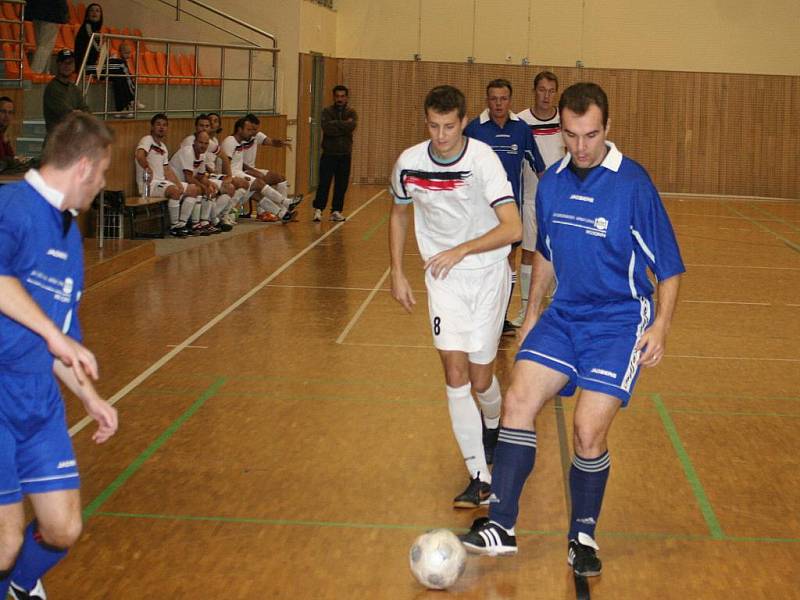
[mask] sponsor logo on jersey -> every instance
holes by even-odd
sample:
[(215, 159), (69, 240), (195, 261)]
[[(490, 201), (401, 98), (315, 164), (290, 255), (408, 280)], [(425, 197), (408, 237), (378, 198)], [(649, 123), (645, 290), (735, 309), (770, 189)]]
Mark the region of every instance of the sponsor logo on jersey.
[(572, 200), (576, 200), (589, 203), (594, 203), (594, 198), (592, 197), (582, 195), (578, 194), (572, 194), (569, 199)]
[(68, 253), (57, 249), (49, 248), (46, 254), (53, 257), (64, 261), (68, 260)]
[(594, 223), (596, 228), (601, 231), (606, 231), (608, 227), (608, 220), (602, 217), (597, 217), (599, 218), (596, 218)]
[(400, 179), (402, 183), (405, 195), (408, 196), (407, 189), (411, 186), (433, 191), (447, 191), (456, 189), (465, 185), (468, 178), (472, 177), (472, 171), (452, 171), (430, 172), (415, 170), (403, 170), (400, 175)]
[(594, 368), (589, 372), (616, 379), (618, 375), (614, 372), (603, 369), (595, 368)]
[(57, 469), (61, 469), (75, 467), (76, 465), (76, 460), (72, 459), (74, 460), (70, 460), (60, 461), (57, 466)]
[(68, 277), (64, 279), (63, 286), (63, 291), (66, 296), (70, 295), (74, 288), (74, 282), (72, 278)]

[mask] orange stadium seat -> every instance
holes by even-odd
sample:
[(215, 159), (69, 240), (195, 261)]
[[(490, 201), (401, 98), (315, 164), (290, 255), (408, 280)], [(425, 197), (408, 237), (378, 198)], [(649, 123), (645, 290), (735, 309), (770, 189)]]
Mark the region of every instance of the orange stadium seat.
[(80, 26), (82, 23), (82, 19), (78, 17), (78, 12), (76, 7), (71, 0), (67, 0), (67, 3), (69, 15), (69, 25), (76, 25)]
[(79, 3), (76, 7), (76, 15), (77, 19), (76, 21), (78, 25), (81, 25), (83, 22), (86, 9), (86, 5), (83, 3)]
[(140, 69), (140, 76), (139, 81), (144, 84), (149, 84), (164, 85), (165, 81), (163, 78), (154, 76), (160, 75), (156, 57), (154, 53), (149, 51), (141, 52), (141, 58), (139, 63)]
[(25, 48), (31, 52), (35, 50), (36, 46), (36, 41), (33, 23), (29, 21), (24, 21), (24, 42)]
[(171, 54), (169, 64), (170, 85), (192, 85), (193, 83), (192, 79), (184, 77), (176, 77), (184, 74), (181, 71), (178, 58), (175, 54)]
[[(11, 79), (20, 79), (18, 45), (15, 44), (3, 43), (3, 52), (4, 58), (12, 60), (4, 61), (6, 76)], [(53, 79), (54, 75), (36, 73), (32, 72), (27, 56), (24, 52), (22, 58), (23, 63), (22, 78), (37, 83), (46, 83)]]
[(15, 9), (15, 5), (9, 3), (3, 2), (2, 5), (2, 12), (3, 18), (7, 19), (11, 21), (19, 21), (21, 17), (20, 16), (19, 12)]

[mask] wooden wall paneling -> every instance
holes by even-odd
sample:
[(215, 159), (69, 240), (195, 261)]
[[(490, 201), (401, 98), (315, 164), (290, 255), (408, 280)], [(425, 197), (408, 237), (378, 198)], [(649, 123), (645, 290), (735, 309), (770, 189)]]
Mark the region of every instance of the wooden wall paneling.
[(448, 82), (459, 87), (467, 96), (469, 117), (474, 117), (484, 108), (485, 84), (496, 77), (507, 77), (514, 86), (513, 110), (522, 110), (532, 103), (531, 83), (534, 75), (545, 67), (559, 75), (561, 89), (583, 79), (597, 82), (607, 91), (610, 101), (611, 128), (609, 137), (626, 154), (644, 165), (661, 191), (800, 198), (800, 176), (796, 164), (800, 149), (800, 77), (784, 76), (529, 66), (340, 59), (343, 83), (349, 86), (354, 103), (359, 109), (361, 122), (354, 144), (353, 181), (364, 183), (387, 183), (396, 156), (405, 148), (425, 138), (421, 108), (424, 96), (432, 86)]

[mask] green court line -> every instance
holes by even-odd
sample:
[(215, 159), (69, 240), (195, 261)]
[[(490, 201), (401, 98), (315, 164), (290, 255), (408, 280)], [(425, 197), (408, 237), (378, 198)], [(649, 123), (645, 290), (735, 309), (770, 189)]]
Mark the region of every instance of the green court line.
[[(363, 529), (421, 531), (439, 528), (447, 528), (457, 532), (467, 532), (467, 528), (452, 527), (448, 524), (429, 525), (345, 522), (335, 521), (276, 519), (237, 517), (181, 515), (108, 511), (97, 511), (95, 515), (115, 518), (205, 522), (257, 525)], [(742, 537), (726, 537), (717, 539), (707, 535), (685, 534), (677, 534), (662, 532), (637, 532), (603, 531), (601, 536), (622, 539), (639, 539), (699, 542), (714, 541), (724, 541), (766, 543), (800, 543), (800, 538)], [(555, 537), (567, 535), (565, 530), (538, 530), (516, 529), (516, 535), (523, 536)]]
[(682, 465), (686, 477), (690, 484), (713, 539), (719, 540), (726, 539), (724, 534), (692, 463), (690, 458), (683, 445), (676, 428), (659, 394), (653, 394), (652, 399), (654, 404)]
[(225, 380), (221, 378), (215, 381), (205, 392), (152, 443), (107, 487), (88, 505), (83, 509), (83, 519), (88, 519), (97, 512), (100, 507), (145, 463), (147, 459), (155, 453), (191, 416), (195, 414), (206, 401), (215, 395), (219, 388), (224, 385)]
[(751, 203), (749, 206), (754, 209), (760, 212), (769, 216), (772, 221), (776, 221), (782, 224), (786, 225), (797, 232), (800, 232), (800, 228), (792, 222), (785, 219), (779, 216), (774, 214), (768, 210), (762, 207), (759, 207)]
[(362, 241), (368, 241), (375, 233), (388, 219), (389, 214), (387, 212), (380, 220), (377, 224), (368, 230), (362, 237)]

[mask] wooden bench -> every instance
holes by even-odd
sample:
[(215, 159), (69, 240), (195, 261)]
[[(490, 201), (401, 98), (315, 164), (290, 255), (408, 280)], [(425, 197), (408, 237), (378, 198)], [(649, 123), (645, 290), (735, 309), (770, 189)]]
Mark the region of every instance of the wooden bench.
[[(131, 239), (140, 239), (163, 238), (168, 228), (167, 198), (131, 196), (125, 198), (125, 213), (127, 217), (130, 235)], [(158, 225), (156, 231), (142, 231), (139, 227), (145, 222), (157, 221)]]

